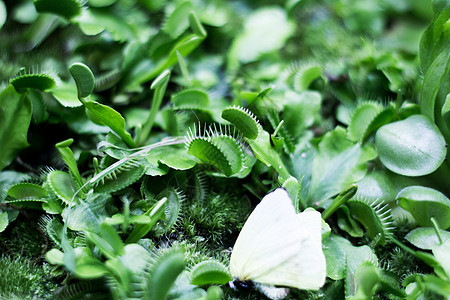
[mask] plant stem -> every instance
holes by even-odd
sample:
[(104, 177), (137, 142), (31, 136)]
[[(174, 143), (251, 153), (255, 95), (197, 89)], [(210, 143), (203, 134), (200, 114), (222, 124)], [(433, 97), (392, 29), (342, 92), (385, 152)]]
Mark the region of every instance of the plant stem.
[(322, 216), (323, 220), (325, 220), (333, 214), (340, 206), (344, 204), (350, 199), (354, 196), (357, 190), (357, 185), (353, 184), (355, 185), (352, 185), (348, 188), (340, 193), (326, 209), (322, 212)]
[(170, 75), (170, 70), (165, 70), (155, 79), (150, 88), (155, 90), (149, 115), (146, 121), (143, 125), (141, 130), (136, 138), (136, 143), (139, 145), (143, 145), (149, 136), (164, 96), (169, 81)]
[(441, 236), (439, 227), (434, 217), (431, 217), (431, 221), (435, 230), (436, 234), (441, 245), (443, 244), (443, 241)]

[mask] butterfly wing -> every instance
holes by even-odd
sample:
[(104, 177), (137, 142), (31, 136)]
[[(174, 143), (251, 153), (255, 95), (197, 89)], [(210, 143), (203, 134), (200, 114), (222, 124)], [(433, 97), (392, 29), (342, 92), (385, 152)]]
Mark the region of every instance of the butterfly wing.
[[(322, 250), (321, 239), (321, 214), (316, 211), (306, 211), (297, 215), (298, 225), (301, 230), (301, 234), (295, 239), (298, 243), (298, 252), (292, 257), (276, 267), (257, 277), (253, 278), (254, 281), (268, 284), (295, 287), (299, 289), (308, 289), (317, 290), (324, 284), (326, 275), (326, 264), (324, 255)], [(277, 255), (275, 252), (273, 256)]]
[(299, 250), (299, 244), (298, 237), (302, 235), (302, 229), (298, 226), (299, 222), (293, 204), (286, 191), (282, 189), (278, 189), (273, 192), (266, 195), (256, 207), (245, 223), (236, 241), (230, 260), (230, 272), (232, 276), (241, 280), (253, 280), (262, 276), (287, 261), (296, 256)]

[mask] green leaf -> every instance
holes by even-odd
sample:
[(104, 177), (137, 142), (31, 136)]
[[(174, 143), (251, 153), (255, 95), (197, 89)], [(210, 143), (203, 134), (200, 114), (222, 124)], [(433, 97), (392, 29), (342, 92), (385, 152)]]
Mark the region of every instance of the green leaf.
[(78, 189), (75, 183), (72, 178), (68, 173), (58, 170), (54, 170), (47, 175), (47, 182), (52, 191), (57, 195), (57, 197), (67, 204), (71, 202), (76, 190)]
[(58, 86), (53, 89), (49, 91), (53, 96), (62, 106), (67, 107), (77, 107), (82, 105), (78, 98), (78, 93), (77, 88), (75, 85), (64, 82), (61, 82)]
[(152, 234), (156, 236), (160, 236), (166, 233), (170, 232), (179, 220), (182, 213), (182, 203), (185, 198), (184, 194), (180, 192), (169, 186), (156, 196), (157, 199), (167, 198), (167, 201), (165, 203), (164, 218), (160, 222), (156, 223), (152, 229)]
[(0, 1), (0, 29), (1, 29), (6, 21), (7, 17), (7, 12), (6, 7), (3, 1)]
[(209, 107), (209, 98), (208, 94), (200, 90), (185, 90), (172, 96), (171, 100), (174, 105), (174, 109), (188, 109), (207, 110)]
[(83, 180), (79, 172), (76, 160), (74, 155), (72, 151), (69, 147), (73, 142), (73, 139), (67, 139), (67, 140), (57, 143), (55, 146), (62, 157), (67, 166), (68, 166), (70, 174), (72, 175), (76, 182), (79, 189), (84, 184)]
[(325, 200), (343, 190), (351, 184), (361, 179), (365, 174), (367, 170), (366, 162), (376, 157), (376, 153), (370, 145), (362, 145), (351, 141), (346, 138), (347, 134), (345, 129), (339, 127), (334, 130), (327, 133), (323, 138), (318, 147), (318, 152), (313, 161), (310, 186), (307, 198), (309, 203)]
[(122, 139), (128, 146), (132, 148), (136, 147), (136, 144), (133, 140), (130, 134), (126, 131), (125, 126), (125, 121), (121, 114), (112, 108), (110, 107), (91, 100), (83, 100), (83, 105), (94, 115), (96, 120), (99, 120), (106, 125), (113, 131), (122, 138)]
[(52, 249), (45, 254), (45, 258), (50, 264), (59, 265), (63, 265), (64, 263), (64, 253), (57, 249)]
[(100, 224), (100, 231), (99, 236), (95, 233), (87, 231), (86, 234), (87, 238), (91, 240), (102, 252), (105, 256), (111, 259), (112, 258), (125, 254), (124, 245), (121, 239), (116, 231), (112, 226), (105, 223)]
[(225, 108), (222, 112), (222, 118), (228, 121), (234, 125), (242, 133), (244, 137), (251, 139), (255, 139), (257, 137), (261, 127), (258, 120), (256, 118), (250, 111), (244, 108), (236, 106)]
[(146, 291), (148, 296), (149, 297), (145, 299), (155, 300), (168, 299), (167, 294), (177, 278), (184, 269), (185, 265), (184, 253), (180, 251), (173, 251), (165, 254), (158, 258), (151, 271), (150, 276), (147, 283)]
[(446, 97), (446, 99), (443, 106), (442, 105), (441, 114), (443, 119), (448, 129), (450, 130), (450, 95), (449, 93)]
[(354, 141), (359, 141), (364, 135), (368, 127), (371, 123), (377, 116), (382, 110), (382, 106), (378, 102), (374, 102), (368, 101), (370, 102), (360, 103), (353, 113), (348, 127), (348, 134), (350, 139)]
[(349, 271), (346, 280), (346, 290), (345, 288), (346, 299), (356, 300), (363, 299), (372, 299), (380, 283), (380, 277), (378, 268), (374, 264), (370, 262), (365, 262), (358, 267), (358, 269), (353, 273)]
[(66, 207), (62, 213), (63, 218), (69, 229), (76, 231), (87, 231), (98, 232), (100, 228), (100, 218), (90, 205), (86, 202), (81, 202), (70, 208)]
[(59, 15), (67, 19), (71, 19), (77, 16), (81, 13), (82, 9), (82, 2), (78, 0), (32, 0), (35, 6), (37, 11), (41, 13), (51, 13)]
[(73, 63), (69, 68), (69, 70), (76, 83), (78, 92), (78, 97), (83, 98), (87, 97), (93, 92), (95, 84), (95, 79), (93, 74), (89, 67), (81, 63)]
[[(405, 239), (416, 247), (425, 250), (431, 250), (435, 247), (441, 245), (437, 235), (435, 229), (431, 227), (419, 227), (409, 232), (405, 237)], [(450, 232), (440, 229), (439, 228), (439, 232), (443, 242), (450, 240)]]
[(78, 277), (84, 279), (93, 279), (102, 277), (110, 272), (102, 262), (96, 258), (90, 249), (86, 247), (78, 247), (74, 249), (75, 253), (75, 267), (74, 274)]
[(412, 214), (417, 222), (422, 226), (427, 227), (433, 226), (431, 219), (433, 216), (441, 229), (446, 229), (450, 227), (450, 199), (440, 192), (431, 188), (419, 186), (410, 186), (401, 190), (397, 196), (398, 205)]
[(385, 245), (387, 240), (391, 237), (394, 227), (392, 218), (386, 204), (382, 201), (358, 200), (353, 199), (346, 202), (352, 216), (364, 226), (369, 237), (370, 238), (381, 245)]
[(124, 254), (121, 255), (120, 260), (125, 267), (129, 270), (131, 270), (133, 274), (138, 274), (144, 271), (148, 268), (149, 262), (151, 258), (150, 254), (147, 249), (142, 246), (138, 244), (129, 244), (124, 246)]
[(312, 82), (317, 79), (322, 77), (322, 67), (315, 65), (307, 65), (307, 66), (300, 68), (300, 70), (295, 74), (294, 85), (295, 89), (300, 92), (307, 90)]
[(347, 206), (342, 206), (337, 212), (337, 224), (340, 229), (343, 230), (353, 237), (357, 237), (361, 238), (364, 234), (364, 230), (363, 230), (361, 225), (353, 218), (351, 216)]
[(152, 229), (156, 222), (164, 216), (165, 205), (167, 201), (167, 198), (163, 198), (156, 203), (152, 208), (148, 210), (145, 214), (151, 218), (151, 222), (147, 224), (138, 224), (135, 228), (130, 234), (126, 241), (127, 244), (136, 242), (143, 237)]
[(434, 122), (435, 114), (435, 106), (436, 98), (441, 87), (444, 87), (446, 84), (445, 80), (448, 80), (447, 74), (449, 73), (450, 69), (450, 56), (448, 55), (448, 51), (444, 51), (435, 59), (425, 74), (424, 79), (420, 93), (419, 97), (420, 101), (421, 113), (429, 118)]
[(123, 17), (118, 14), (115, 14), (113, 10), (108, 10), (91, 8), (82, 11), (82, 12), (74, 21), (78, 23), (80, 28), (84, 34), (92, 36), (93, 35), (97, 35), (105, 31), (111, 33), (113, 39), (119, 42), (123, 42), (137, 39), (137, 31)]
[(268, 53), (282, 48), (285, 42), (291, 35), (294, 29), (293, 25), (287, 18), (286, 13), (283, 9), (276, 7), (266, 7), (255, 11), (251, 15), (246, 18), (243, 31), (234, 40), (229, 53), (229, 59), (232, 61), (247, 63), (254, 61), (262, 54)]
[(215, 134), (215, 133), (210, 134), (208, 131), (205, 131), (204, 136), (197, 136), (197, 133), (189, 132), (186, 144), (188, 154), (194, 156), (204, 163), (211, 164), (222, 172), (227, 176), (230, 176), (238, 173), (242, 170), (244, 161), (244, 153), (242, 147), (238, 141), (231, 136), (219, 133)]
[(344, 238), (336, 235), (329, 235), (331, 236), (323, 241), (323, 249), (326, 260), (327, 276), (334, 280), (344, 279), (347, 275), (347, 270), (354, 274), (360, 266), (366, 262), (371, 262), (374, 264), (378, 264), (378, 259), (369, 246), (365, 246), (356, 247), (351, 244), (351, 242)]
[(190, 273), (191, 284), (200, 286), (208, 284), (218, 284), (223, 285), (232, 280), (227, 267), (226, 267), (221, 263), (217, 261), (211, 260), (209, 261), (204, 261), (197, 264), (193, 267)]
[(0, 232), (3, 232), (5, 230), (9, 223), (8, 213), (5, 211), (4, 211), (0, 213)]
[[(447, 240), (440, 245), (433, 247), (432, 251), (436, 259), (444, 270), (448, 278), (450, 278), (450, 255), (449, 257), (450, 249), (450, 240)], [(447, 296), (450, 289), (450, 284), (448, 284), (448, 279), (447, 281)]]
[(382, 163), (390, 170), (398, 174), (409, 176), (420, 176), (432, 173), (441, 165), (445, 158), (446, 154), (445, 140), (437, 127), (426, 117), (422, 115), (414, 115), (406, 119), (385, 125), (377, 131), (375, 141), (379, 156)]
[(150, 134), (152, 128), (155, 121), (161, 105), (170, 77), (171, 73), (169, 70), (164, 70), (152, 83), (151, 87), (154, 91), (151, 108), (150, 112), (146, 121), (142, 123), (142, 127), (139, 132), (136, 139), (137, 144), (141, 145), (145, 143)]
[[(448, 41), (449, 37), (448, 33), (444, 29), (450, 17), (450, 8), (448, 4), (444, 4), (441, 8), (435, 11), (436, 14), (433, 19), (430, 25), (423, 34), (420, 43), (420, 49), (419, 53), (422, 71), (426, 74), (429, 70), (430, 66), (436, 58), (440, 53), (448, 52)], [(434, 1), (432, 2), (436, 3), (439, 1)]]
[[(433, 292), (436, 293), (441, 296), (445, 299), (450, 293), (450, 285), (449, 281), (435, 276), (433, 275), (427, 275), (423, 276), (423, 282), (421, 282), (422, 286), (423, 286), (428, 290)], [(441, 255), (443, 255), (442, 258), (444, 258), (447, 265), (447, 267), (449, 262), (448, 259), (448, 252), (450, 249), (448, 246)], [(448, 269), (446, 274), (450, 274), (450, 270)]]
[(109, 174), (103, 177), (98, 181), (96, 182), (94, 190), (98, 193), (112, 193), (120, 190), (127, 187), (137, 181), (145, 174), (146, 170), (146, 166), (139, 161), (134, 163), (126, 165), (122, 167), (117, 169)]
[(171, 12), (169, 16), (165, 19), (162, 27), (162, 31), (169, 35), (172, 39), (176, 39), (179, 36), (188, 28), (189, 24), (189, 13), (194, 9), (190, 1), (185, 1), (177, 6), (173, 12)]
[(10, 80), (10, 83), (14, 86), (17, 91), (21, 91), (29, 88), (36, 89), (41, 91), (45, 91), (51, 89), (53, 89), (56, 85), (56, 80), (51, 76), (47, 74), (22, 74)]
[(163, 164), (166, 165), (172, 169), (179, 170), (187, 170), (193, 168), (197, 163), (194, 157), (186, 153), (185, 149), (170, 148), (170, 151), (167, 149), (160, 151), (159, 155), (157, 153), (158, 161)]
[(7, 193), (9, 197), (11, 197), (16, 200), (36, 200), (45, 198), (48, 194), (48, 193), (44, 188), (39, 185), (31, 183), (19, 183), (10, 187)]
[(22, 149), (28, 146), (27, 137), (28, 129), (31, 121), (32, 113), (32, 106), (29, 97), (25, 94), (18, 94), (12, 85), (9, 85), (0, 92), (0, 118), (1, 122), (0, 131), (0, 170), (1, 170), (8, 166), (18, 153)]
[(306, 91), (299, 93), (289, 91), (284, 94), (284, 103), (281, 118), (284, 122), (284, 125), (290, 135), (296, 138), (304, 134), (304, 131), (314, 123), (319, 114), (322, 101), (322, 97), (319, 93), (311, 91)]

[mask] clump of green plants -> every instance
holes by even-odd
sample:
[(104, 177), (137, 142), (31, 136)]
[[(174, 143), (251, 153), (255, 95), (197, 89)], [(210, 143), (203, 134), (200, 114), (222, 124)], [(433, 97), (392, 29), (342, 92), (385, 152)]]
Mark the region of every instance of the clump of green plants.
[(445, 298), (450, 294), (450, 187), (449, 143), (450, 139), (450, 114), (449, 3), (440, 0), (390, 2), (381, 0), (260, 1), (190, 0), (151, 1), (131, 0), (40, 0), (0, 1), (0, 250), (0, 298), (193, 299), (404, 299)]

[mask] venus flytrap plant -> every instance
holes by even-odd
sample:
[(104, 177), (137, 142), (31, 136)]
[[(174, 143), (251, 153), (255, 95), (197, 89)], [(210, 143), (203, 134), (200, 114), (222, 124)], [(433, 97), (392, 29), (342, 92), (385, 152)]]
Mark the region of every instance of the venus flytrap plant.
[[(263, 130), (261, 126), (254, 115), (244, 108), (235, 106), (226, 108), (222, 112), (222, 118), (230, 122), (240, 130), (242, 130), (243, 138), (249, 145), (257, 158), (269, 167), (273, 167), (279, 175), (278, 180), (281, 185), (288, 180), (292, 181), (292, 180), (296, 181), (296, 179), (292, 177), (282, 161), (278, 153), (272, 145), (271, 135), (267, 131)], [(295, 203), (298, 203), (298, 193), (300, 189), (300, 185), (297, 183), (292, 184), (290, 189), (292, 199), (294, 199)], [(304, 206), (306, 203), (300, 203)]]
[[(295, 221), (295, 217), (314, 216), (314, 226), (302, 223), (301, 228), (314, 233), (315, 249), (293, 257), (298, 264), (315, 261), (323, 251), (326, 263), (292, 272), (304, 276), (294, 284), (301, 288), (319, 273), (328, 278), (318, 291), (303, 291), (292, 287), (289, 298), (308, 299), (315, 297), (360, 299), (377, 298), (445, 298), (449, 295), (448, 169), (449, 115), (448, 64), (448, 3), (433, 0), (434, 15), (425, 16), (426, 3), (387, 4), (382, 1), (290, 1), (284, 8), (246, 1), (170, 1), (63, 0), (40, 0), (4, 3), (0, 0), (1, 40), (0, 69), (4, 70), (0, 103), (0, 253), (21, 253), (24, 219), (38, 222), (54, 248), (46, 256), (68, 280), (53, 279), (62, 291), (46, 298), (92, 297), (110, 299), (219, 299), (223, 289), (224, 298), (260, 298), (259, 294), (233, 290), (225, 284), (231, 279), (227, 263), (233, 243), (255, 204), (273, 188), (282, 186), (289, 194), (295, 207), (288, 206), (292, 218), (283, 215), (268, 226), (276, 241), (297, 242), (298, 235), (287, 238), (293, 226), (282, 227), (283, 221)], [(265, 251), (278, 243), (269, 243), (264, 235), (248, 256), (250, 266), (274, 265), (283, 270), (268, 279), (289, 278), (288, 265), (278, 264), (288, 250)], [(57, 71), (60, 78), (43, 72), (13, 76), (13, 71), (30, 64)], [(233, 250), (233, 276), (246, 277), (237, 261), (248, 253), (237, 245)], [(42, 165), (53, 164), (55, 153), (60, 155), (68, 170), (51, 169), (41, 172)], [(257, 285), (271, 299), (286, 296), (287, 288), (273, 289)], [(88, 62), (100, 75), (95, 79), (89, 67), (75, 62), (67, 73), (67, 59)], [(264, 220), (273, 220), (280, 201), (274, 209), (266, 210)], [(98, 103), (97, 96), (119, 108), (122, 114), (107, 105)], [(257, 237), (253, 231), (242, 239), (244, 245)], [(429, 18), (432, 22), (421, 37), (419, 54), (416, 46)], [(148, 97), (153, 97), (150, 110), (143, 108)], [(253, 251), (257, 245), (265, 245), (260, 256)], [(25, 238), (23, 256), (31, 245)], [(44, 173), (38, 179), (25, 173)], [(76, 84), (67, 82), (71, 74)], [(53, 132), (55, 138), (40, 132)]]
[(88, 117), (95, 122), (99, 122), (106, 125), (119, 136), (120, 136), (127, 145), (132, 148), (136, 147), (136, 143), (132, 139), (130, 134), (125, 130), (125, 121), (119, 113), (110, 107), (101, 104), (92, 100), (84, 99), (93, 93), (95, 82), (92, 71), (85, 65), (80, 63), (74, 63), (69, 69), (77, 85), (78, 93), (78, 98), (87, 109)]

